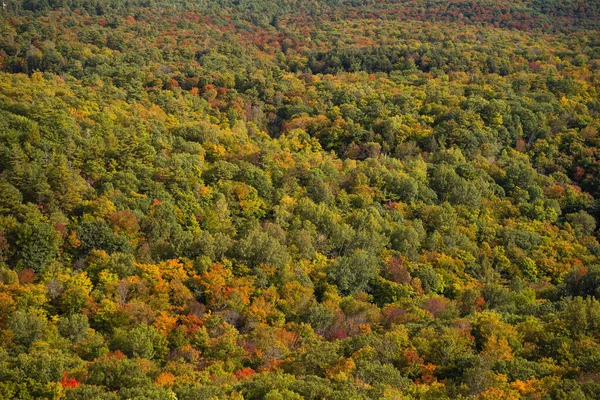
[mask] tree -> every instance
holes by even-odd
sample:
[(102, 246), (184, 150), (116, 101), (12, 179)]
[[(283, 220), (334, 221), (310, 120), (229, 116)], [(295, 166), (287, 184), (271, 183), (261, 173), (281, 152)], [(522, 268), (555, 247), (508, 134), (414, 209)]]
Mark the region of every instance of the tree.
[(590, 235), (596, 228), (596, 222), (595, 218), (586, 212), (581, 210), (576, 213), (570, 213), (565, 216), (567, 220), (577, 233), (581, 235)]
[(85, 337), (88, 332), (89, 326), (88, 318), (83, 314), (72, 314), (72, 315), (60, 318), (57, 324), (58, 329), (60, 334), (64, 337), (68, 338), (71, 342), (77, 342)]
[(41, 310), (37, 309), (30, 309), (32, 310), (25, 311), (19, 310), (14, 313), (9, 323), (9, 326), (14, 335), (13, 341), (18, 344), (29, 347), (32, 343), (45, 337), (47, 325), (47, 319)]
[(167, 343), (167, 338), (153, 327), (146, 325), (141, 325), (131, 330), (125, 330), (118, 328), (115, 332), (112, 343), (112, 347), (123, 352), (131, 357), (140, 357), (148, 359), (162, 359), (166, 354), (168, 350)]
[(16, 243), (19, 249), (19, 265), (23, 268), (31, 268), (36, 272), (40, 272), (52, 261), (56, 258), (61, 242), (59, 235), (50, 223), (40, 222), (38, 223), (27, 223), (19, 227)]
[(379, 262), (375, 256), (364, 250), (356, 250), (351, 254), (346, 256), (342, 256), (333, 262), (328, 271), (328, 277), (331, 282), (337, 285), (342, 294), (350, 294), (357, 291), (364, 290), (368, 287), (369, 281), (376, 276)]

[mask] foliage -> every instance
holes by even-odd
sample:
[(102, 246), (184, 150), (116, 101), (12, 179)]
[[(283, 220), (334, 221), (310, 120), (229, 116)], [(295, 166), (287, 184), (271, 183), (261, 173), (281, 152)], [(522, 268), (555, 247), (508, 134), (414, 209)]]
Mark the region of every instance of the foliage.
[(596, 1), (389, 0), (205, 1), (161, 0), (13, 0), (0, 11), (0, 398), (109, 399), (435, 399), (598, 398), (600, 365), (600, 246), (598, 235), (600, 177), (600, 3)]

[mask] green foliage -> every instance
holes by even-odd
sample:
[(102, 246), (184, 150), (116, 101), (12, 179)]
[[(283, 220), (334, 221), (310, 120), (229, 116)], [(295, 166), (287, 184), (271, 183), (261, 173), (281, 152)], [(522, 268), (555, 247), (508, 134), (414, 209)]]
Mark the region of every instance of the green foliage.
[(117, 329), (114, 334), (113, 343), (114, 348), (122, 351), (131, 357), (140, 357), (148, 359), (161, 358), (165, 356), (167, 351), (167, 339), (153, 327), (145, 325), (141, 325), (133, 329)]
[(141, 387), (149, 385), (151, 381), (139, 367), (134, 360), (124, 358), (116, 354), (110, 354), (96, 359), (94, 363), (89, 366), (88, 371), (88, 376), (85, 383), (104, 387), (110, 391), (114, 391), (123, 388)]
[(76, 342), (84, 338), (88, 332), (89, 326), (88, 318), (82, 314), (73, 314), (73, 315), (61, 317), (57, 324), (59, 332), (63, 337), (67, 338), (73, 342)]
[(9, 322), (9, 326), (14, 336), (13, 341), (17, 344), (27, 346), (29, 346), (36, 341), (44, 338), (46, 332), (47, 320), (44, 314), (39, 310), (32, 310), (26, 311), (16, 311)]
[(330, 268), (328, 275), (331, 282), (335, 284), (343, 294), (350, 294), (356, 291), (365, 290), (368, 286), (369, 280), (376, 277), (378, 266), (378, 261), (376, 257), (364, 250), (358, 250), (349, 255), (339, 257), (336, 261)]
[(19, 252), (20, 257), (18, 262), (21, 268), (30, 268), (37, 272), (42, 271), (57, 255), (60, 243), (60, 239), (54, 227), (47, 223), (38, 223), (20, 225), (15, 245), (20, 249)]

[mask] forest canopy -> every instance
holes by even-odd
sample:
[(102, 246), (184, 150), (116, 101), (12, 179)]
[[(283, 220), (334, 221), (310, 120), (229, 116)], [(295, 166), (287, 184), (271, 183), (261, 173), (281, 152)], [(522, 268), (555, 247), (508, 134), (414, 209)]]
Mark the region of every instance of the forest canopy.
[(596, 1), (480, 0), (291, 0), (107, 0), (5, 0), (0, 16), (0, 398), (13, 399), (557, 399), (596, 399), (600, 392), (600, 247), (597, 224), (600, 213), (600, 3)]

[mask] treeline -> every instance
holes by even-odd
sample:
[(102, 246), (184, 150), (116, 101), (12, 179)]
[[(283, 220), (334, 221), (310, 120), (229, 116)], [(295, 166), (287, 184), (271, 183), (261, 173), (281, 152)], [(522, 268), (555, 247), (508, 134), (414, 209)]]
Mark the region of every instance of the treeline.
[(348, 16), (358, 16), (370, 18), (396, 18), (400, 17), (425, 21), (441, 21), (471, 24), (488, 24), (502, 28), (527, 30), (536, 28), (548, 31), (559, 31), (590, 28), (597, 28), (600, 21), (600, 7), (597, 2), (588, 0), (578, 1), (539, 1), (534, 0), (516, 1), (505, 3), (492, 0), (465, 0), (450, 2), (439, 0), (421, 0), (378, 2), (371, 0), (321, 0), (317, 1), (297, 0), (293, 2), (281, 1), (276, 2), (261, 0), (256, 1), (234, 0), (221, 1), (207, 0), (179, 0), (175, 1), (153, 0), (102, 1), (94, 0), (13, 0), (7, 4), (9, 10), (14, 13), (25, 12), (44, 13), (48, 11), (63, 10), (71, 11), (80, 10), (94, 16), (133, 15), (141, 8), (164, 10), (191, 10), (205, 14), (218, 19), (225, 17), (241, 21), (248, 21), (256, 25), (280, 27), (279, 22), (293, 16), (298, 19), (308, 17), (314, 20), (325, 20)]

